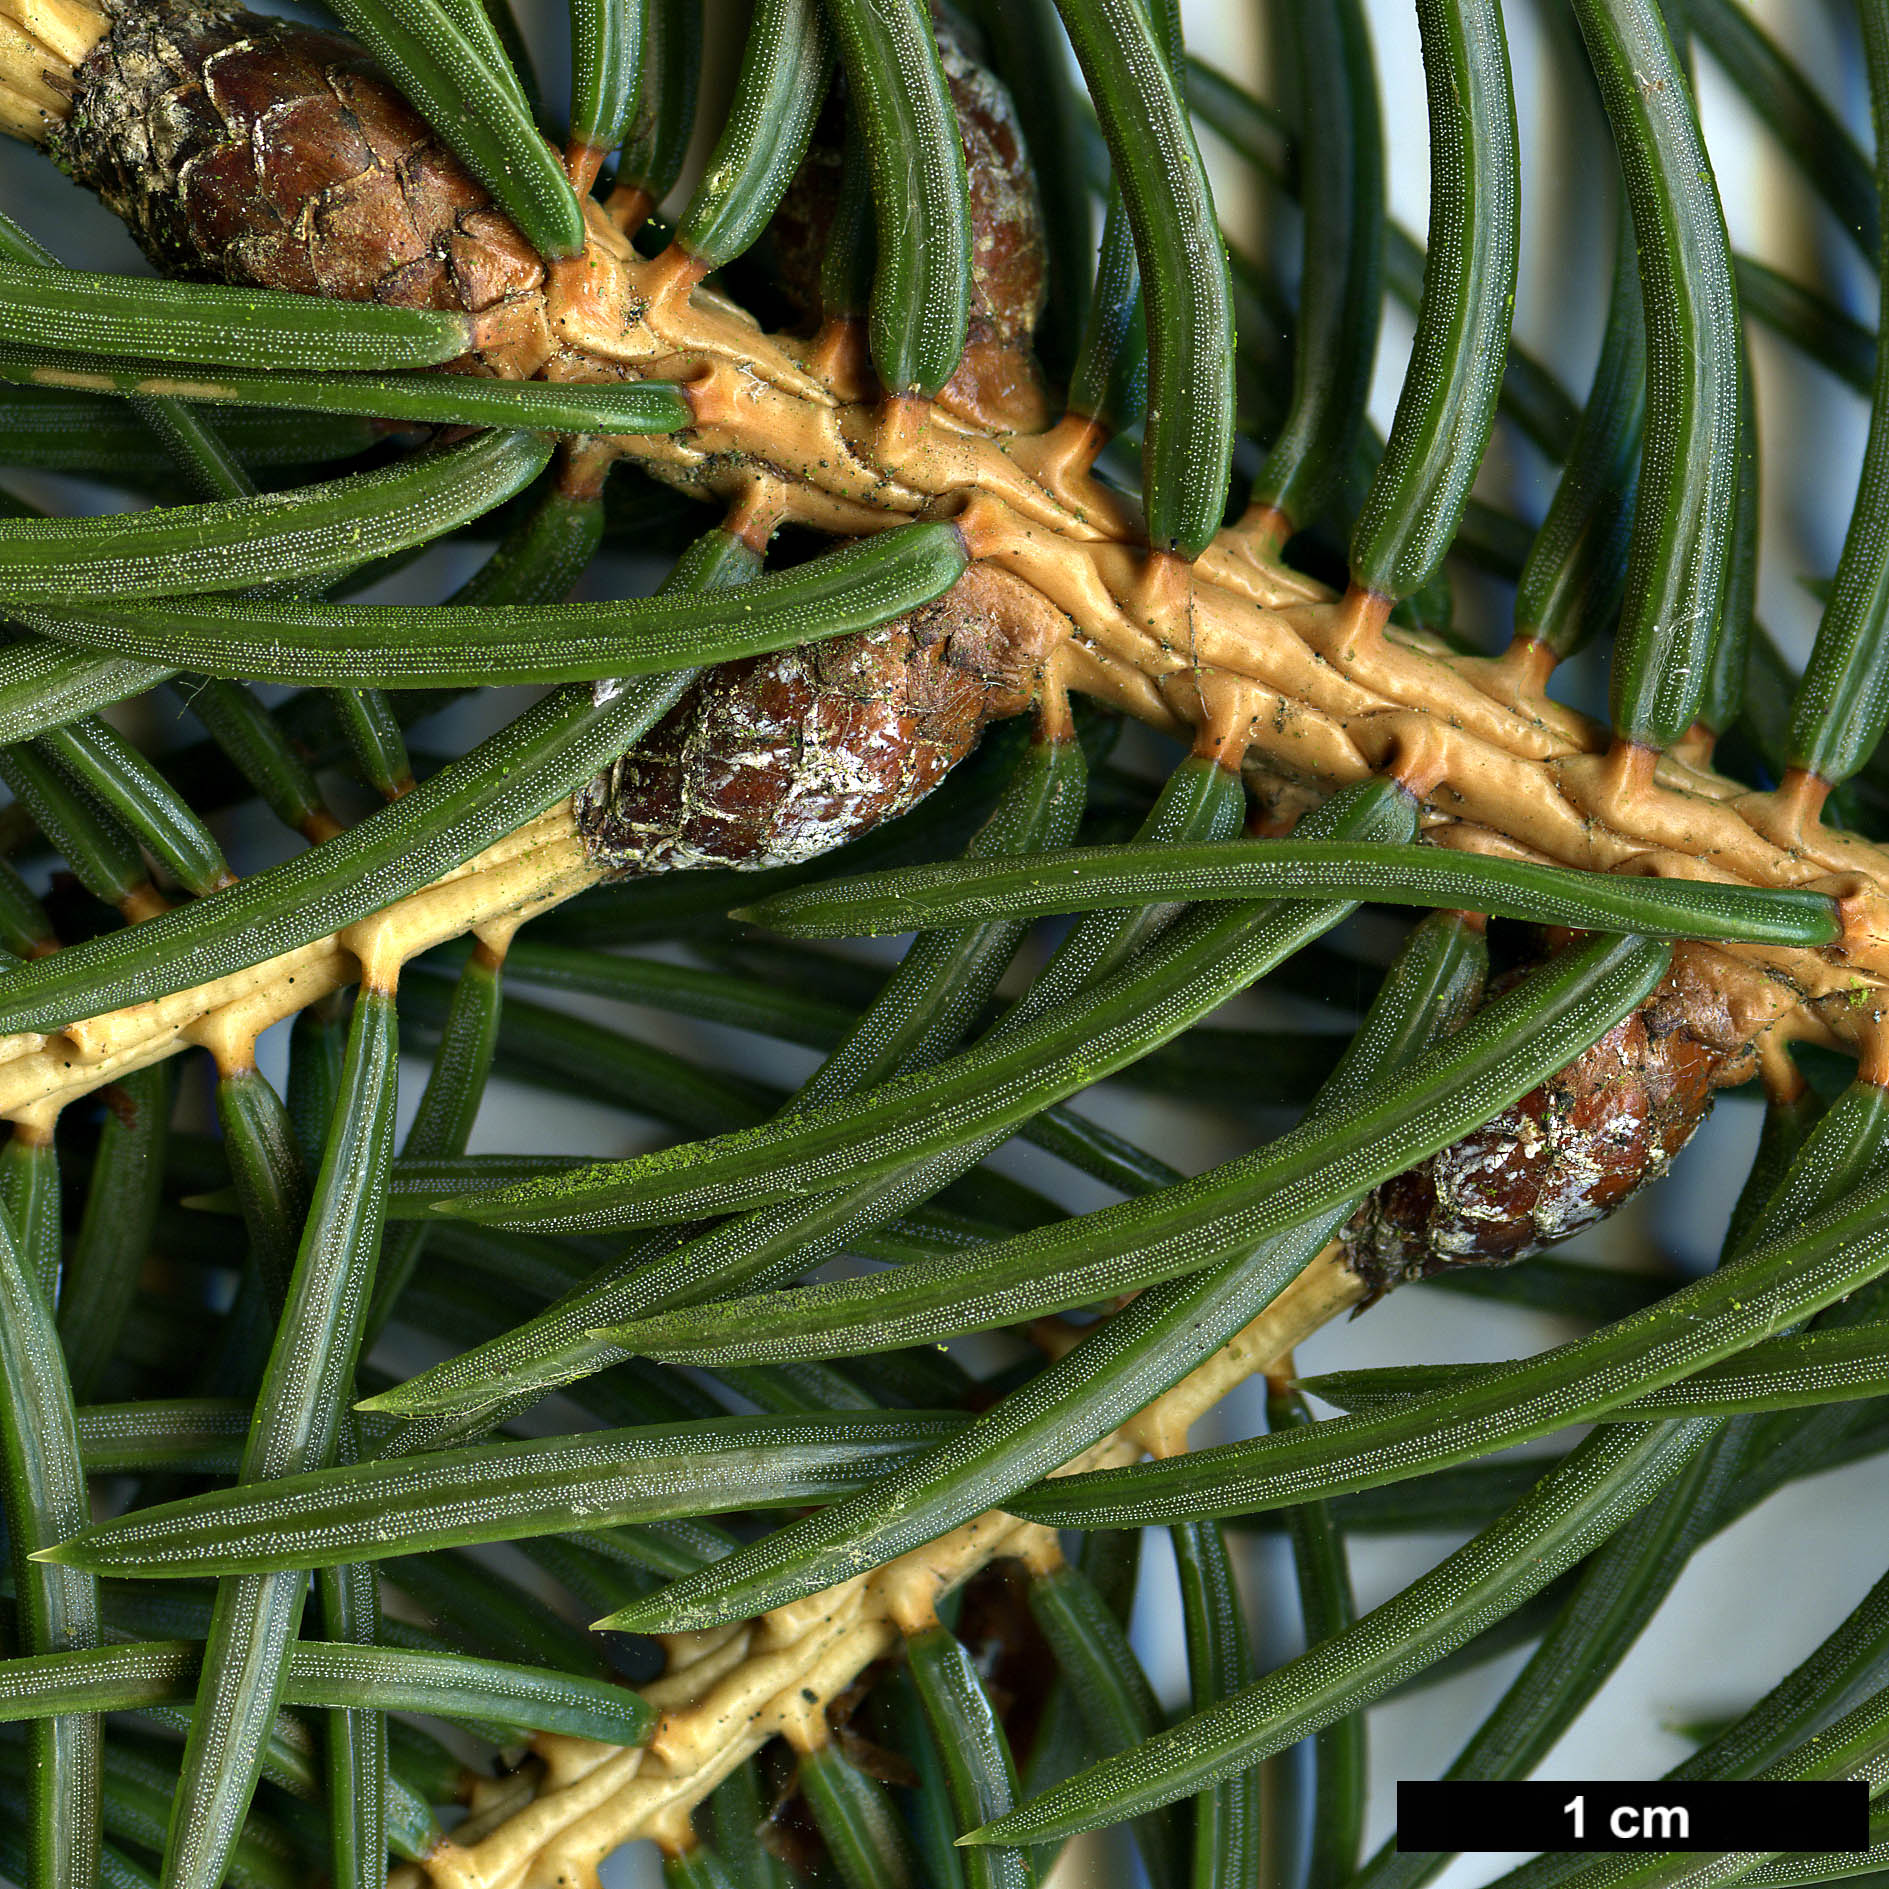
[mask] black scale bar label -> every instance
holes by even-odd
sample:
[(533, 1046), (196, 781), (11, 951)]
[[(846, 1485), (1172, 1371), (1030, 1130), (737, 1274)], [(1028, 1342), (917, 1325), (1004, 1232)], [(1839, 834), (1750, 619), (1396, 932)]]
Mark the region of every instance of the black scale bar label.
[(1475, 1851), (1800, 1851), (1825, 1852), (1866, 1851), (1870, 1846), (1868, 1785), (1861, 1781), (1779, 1783), (1568, 1781), (1493, 1782), (1444, 1780), (1399, 1782), (1397, 1847), (1400, 1852)]

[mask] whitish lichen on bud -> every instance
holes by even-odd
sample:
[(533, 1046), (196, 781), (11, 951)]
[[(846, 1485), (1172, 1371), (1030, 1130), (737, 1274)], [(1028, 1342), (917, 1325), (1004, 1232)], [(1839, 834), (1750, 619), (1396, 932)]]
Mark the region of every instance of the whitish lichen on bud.
[[(1748, 1029), (1726, 1004), (1720, 955), (1695, 945), (1681, 948), (1654, 994), (1573, 1062), (1476, 1130), (1374, 1190), (1343, 1231), (1344, 1256), (1378, 1295), (1403, 1282), (1462, 1266), (1509, 1264), (1533, 1255), (1610, 1216), (1645, 1185), (1663, 1174), (1709, 1113), (1716, 1090), (1743, 1082), (1756, 1072), (1757, 1059)], [(1523, 974), (1516, 970), (1492, 987), (1498, 992)]]
[(700, 680), (669, 715), (576, 797), (577, 826), (596, 861), (624, 874), (710, 866), (757, 869), (804, 862), (912, 807), (970, 752), (988, 721), (1021, 712), (1037, 696), (1041, 665), (1057, 626), (1017, 594), (1025, 588), (996, 572), (974, 567), (937, 601), (871, 631), (721, 666)]

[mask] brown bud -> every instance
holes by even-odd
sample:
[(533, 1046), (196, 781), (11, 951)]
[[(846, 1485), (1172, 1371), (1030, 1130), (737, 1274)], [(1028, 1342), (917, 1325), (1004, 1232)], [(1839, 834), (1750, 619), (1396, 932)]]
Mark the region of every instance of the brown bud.
[[(941, 403), (971, 420), (1023, 431), (1043, 423), (1044, 395), (1030, 349), (1048, 290), (1043, 214), (1019, 121), (1009, 92), (989, 70), (972, 59), (947, 21), (934, 18), (936, 37), (965, 152), (972, 219), (972, 291), (970, 328), (964, 361), (940, 395)], [(831, 100), (811, 146), (770, 226), (778, 274), (789, 296), (810, 317), (820, 312), (819, 280), (840, 191), (843, 115)]]
[[(1711, 953), (1682, 946), (1654, 995), (1579, 1058), (1471, 1134), (1377, 1188), (1348, 1224), (1342, 1237), (1347, 1260), (1380, 1293), (1399, 1283), (1461, 1265), (1504, 1264), (1527, 1257), (1605, 1218), (1669, 1165), (1708, 1113), (1715, 1089), (1745, 1080), (1756, 1066), (1753, 1045), (1736, 1025), (1710, 972)], [(1491, 986), (1493, 994), (1520, 978), (1519, 970)]]
[(822, 315), (821, 274), (839, 203), (843, 173), (844, 80), (836, 75), (821, 112), (808, 148), (766, 229), (776, 279), (797, 312), (811, 324)]
[(110, 30), (78, 68), (72, 116), (51, 135), (51, 152), (76, 180), (96, 190), (165, 274), (394, 305), (479, 313), (517, 304), (519, 361), (495, 355), (481, 363), (492, 371), (532, 372), (544, 265), (522, 236), (355, 43), (341, 36), (191, 0), (118, 7)]
[(721, 866), (757, 870), (813, 858), (916, 804), (970, 751), (987, 721), (1022, 711), (1036, 694), (1050, 620), (1045, 605), (1015, 580), (976, 565), (938, 601), (870, 631), (717, 667), (700, 680), (667, 717), (575, 797), (576, 821), (594, 859), (623, 873)]

